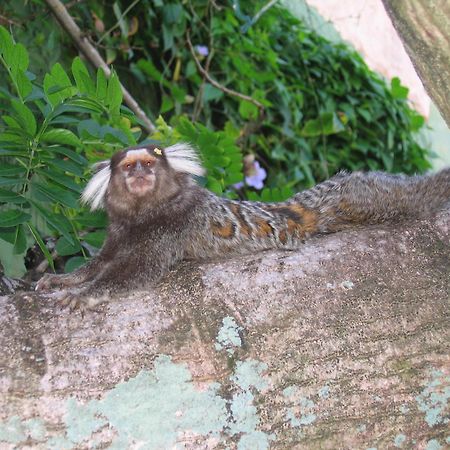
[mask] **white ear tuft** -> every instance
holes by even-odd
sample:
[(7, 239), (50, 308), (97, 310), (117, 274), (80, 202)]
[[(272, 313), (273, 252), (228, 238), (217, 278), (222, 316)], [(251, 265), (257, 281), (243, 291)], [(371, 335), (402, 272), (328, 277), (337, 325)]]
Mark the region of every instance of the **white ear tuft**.
[(82, 193), (81, 198), (82, 203), (90, 205), (92, 211), (103, 207), (104, 199), (109, 183), (111, 175), (110, 160), (97, 163), (93, 165), (93, 169), (98, 170), (93, 176)]
[(165, 154), (169, 164), (175, 171), (187, 173), (193, 175), (200, 176), (205, 174), (205, 170), (202, 165), (199, 157), (195, 149), (190, 145), (186, 143), (179, 143), (165, 148)]

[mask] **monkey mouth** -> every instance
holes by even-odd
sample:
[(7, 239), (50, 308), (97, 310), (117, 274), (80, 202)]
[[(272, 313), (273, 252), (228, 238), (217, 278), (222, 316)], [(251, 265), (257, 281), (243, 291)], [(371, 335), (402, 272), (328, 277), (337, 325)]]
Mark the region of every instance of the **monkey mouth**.
[(155, 181), (153, 177), (146, 177), (141, 176), (137, 177), (134, 177), (127, 180), (128, 189), (132, 194), (140, 196), (144, 195), (151, 191), (154, 187)]

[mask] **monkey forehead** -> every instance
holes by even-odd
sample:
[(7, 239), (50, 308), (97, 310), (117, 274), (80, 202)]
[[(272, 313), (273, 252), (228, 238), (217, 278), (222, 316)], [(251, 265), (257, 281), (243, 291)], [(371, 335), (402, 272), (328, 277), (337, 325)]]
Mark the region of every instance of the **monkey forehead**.
[(134, 160), (145, 159), (150, 156), (150, 151), (146, 148), (142, 148), (138, 149), (127, 150), (124, 156), (124, 159), (130, 159)]
[(156, 161), (156, 157), (152, 155), (145, 149), (140, 149), (142, 150), (130, 150), (124, 154), (124, 156), (120, 162), (119, 161), (119, 166), (123, 166), (125, 165), (134, 163), (138, 161), (145, 162), (154, 162)]

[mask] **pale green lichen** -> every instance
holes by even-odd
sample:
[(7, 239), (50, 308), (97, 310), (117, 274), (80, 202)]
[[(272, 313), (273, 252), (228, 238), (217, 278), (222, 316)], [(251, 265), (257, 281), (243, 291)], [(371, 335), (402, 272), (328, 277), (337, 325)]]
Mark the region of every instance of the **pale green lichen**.
[(17, 443), (25, 440), (27, 436), (26, 435), (24, 424), (22, 424), (20, 418), (17, 416), (13, 416), (5, 423), (0, 423), (0, 442)]
[(30, 438), (37, 441), (41, 441), (45, 439), (46, 429), (43, 421), (38, 418), (34, 418), (22, 421), (18, 416), (14, 416), (4, 423), (0, 423), (0, 442), (5, 442), (15, 444), (25, 441)]
[(317, 418), (317, 417), (314, 411), (315, 407), (315, 403), (310, 399), (300, 394), (300, 390), (293, 386), (283, 389), (283, 395), (288, 399), (294, 402), (294, 407), (287, 408), (286, 417), (287, 419), (293, 427), (298, 427), (312, 424)]
[(230, 355), (234, 353), (236, 348), (241, 346), (242, 342), (239, 334), (242, 329), (235, 321), (233, 317), (225, 317), (222, 321), (222, 326), (219, 330), (216, 340), (215, 347), (218, 351), (225, 349)]
[(366, 431), (367, 427), (365, 424), (362, 424), (357, 427), (357, 432), (360, 433), (364, 433)]
[(269, 441), (275, 437), (257, 430), (260, 420), (257, 413), (257, 409), (254, 405), (254, 392), (259, 392), (268, 387), (268, 383), (264, 378), (263, 373), (267, 368), (266, 364), (253, 360), (247, 360), (242, 362), (240, 360), (236, 365), (235, 371), (231, 379), (239, 389), (232, 397), (230, 404), (231, 418), (229, 426), (230, 433), (233, 435), (244, 433), (240, 438), (238, 445), (238, 450), (251, 449), (258, 449), (265, 450), (269, 448)]
[(402, 414), (407, 414), (409, 411), (409, 409), (407, 405), (405, 404), (400, 406), (400, 410)]
[(431, 380), (427, 382), (426, 386), (419, 395), (415, 397), (419, 410), (425, 413), (425, 420), (430, 427), (440, 424), (445, 424), (449, 422), (448, 418), (442, 416), (448, 405), (448, 400), (450, 397), (450, 377), (445, 377), (442, 371), (433, 370), (431, 373)]
[(405, 441), (406, 441), (406, 437), (404, 434), (398, 433), (400, 434), (397, 434), (394, 440), (394, 444), (395, 446), (401, 448)]
[(323, 387), (319, 389), (318, 394), (319, 397), (325, 399), (329, 397), (330, 390), (329, 386), (325, 385)]
[(232, 374), (231, 380), (239, 386), (242, 390), (247, 390), (253, 387), (257, 390), (260, 391), (268, 387), (268, 381), (263, 377), (263, 373), (267, 368), (267, 364), (254, 360), (249, 359), (245, 361), (238, 361), (233, 376)]
[(427, 442), (427, 447), (426, 445), (425, 450), (439, 450), (443, 448), (439, 441), (435, 439), (433, 439)]
[(136, 377), (118, 385), (101, 400), (94, 400), (74, 409), (73, 401), (68, 404), (68, 408), (74, 412), (66, 423), (72, 441), (78, 443), (94, 431), (94, 426), (88, 431), (88, 423), (95, 423), (99, 428), (106, 422), (98, 417), (105, 418), (111, 427), (117, 430), (120, 440), (130, 446), (136, 442), (145, 442), (148, 449), (169, 448), (177, 439), (178, 435), (184, 431), (188, 431), (204, 436), (222, 431), (227, 419), (226, 401), (216, 394), (220, 385), (213, 383), (204, 391), (197, 391), (191, 381), (191, 374), (185, 366), (174, 364), (168, 356), (161, 356), (155, 362), (155, 366), (152, 372), (142, 371)]
[[(47, 438), (45, 448), (62, 450), (77, 447), (105, 446), (104, 437), (101, 433), (106, 431), (108, 448), (117, 450), (137, 446), (148, 450), (175, 447), (178, 441), (185, 436), (201, 436), (224, 441), (238, 435), (238, 450), (252, 449), (268, 450), (270, 441), (276, 438), (258, 429), (260, 420), (254, 397), (269, 385), (263, 373), (268, 367), (259, 361), (249, 360), (237, 362), (234, 374), (230, 377), (232, 398), (226, 400), (217, 393), (223, 388), (219, 383), (211, 383), (199, 391), (193, 382), (191, 374), (185, 364), (174, 364), (169, 356), (160, 356), (155, 361), (153, 371), (142, 371), (133, 378), (118, 384), (101, 398), (81, 403), (72, 398), (67, 400), (64, 418), (65, 429), (58, 435)], [(37, 419), (31, 419), (21, 422), (19, 417), (15, 416), (0, 425), (0, 440), (18, 446), (29, 438), (43, 442), (47, 433), (44, 422)]]
[(260, 431), (253, 431), (253, 432), (243, 435), (240, 439), (237, 446), (237, 450), (267, 450), (269, 447), (269, 440), (275, 439), (273, 434), (269, 436), (267, 434)]

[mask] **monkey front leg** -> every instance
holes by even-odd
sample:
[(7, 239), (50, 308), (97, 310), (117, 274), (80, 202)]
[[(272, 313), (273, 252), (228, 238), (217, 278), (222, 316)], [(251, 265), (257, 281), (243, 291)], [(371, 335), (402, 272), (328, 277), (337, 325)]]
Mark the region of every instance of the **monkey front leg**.
[(143, 261), (128, 257), (117, 258), (104, 264), (98, 275), (92, 280), (85, 283), (80, 287), (68, 288), (51, 295), (60, 301), (65, 306), (69, 306), (71, 310), (78, 308), (83, 311), (94, 307), (109, 300), (117, 294), (128, 293), (134, 289), (155, 284), (168, 270), (174, 263), (181, 259), (181, 255), (170, 255), (162, 253), (156, 255), (150, 255)]
[(101, 269), (102, 261), (100, 257), (96, 257), (85, 265), (79, 268), (73, 272), (68, 274), (53, 274), (47, 273), (42, 276), (37, 283), (35, 289), (37, 291), (45, 291), (53, 289), (61, 289), (75, 286), (94, 278)]

